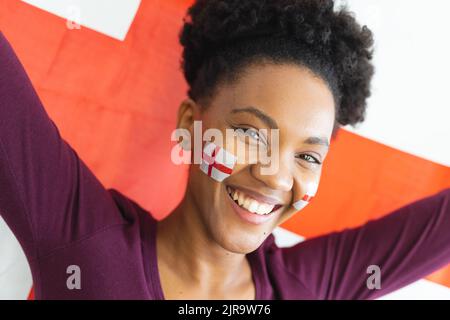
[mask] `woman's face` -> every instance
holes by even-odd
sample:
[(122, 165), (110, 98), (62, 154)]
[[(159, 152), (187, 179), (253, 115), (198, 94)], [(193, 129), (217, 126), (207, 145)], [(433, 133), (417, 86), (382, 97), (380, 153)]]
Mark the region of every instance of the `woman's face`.
[[(294, 65), (261, 64), (248, 67), (243, 75), (232, 84), (221, 85), (207, 107), (201, 106), (190, 101), (192, 108), (191, 112), (180, 112), (180, 123), (193, 134), (192, 120), (202, 121), (203, 130), (214, 128), (221, 130), (224, 137), (223, 147), (229, 152), (236, 155), (241, 147), (246, 149), (246, 159), (239, 159), (231, 175), (221, 182), (217, 182), (202, 172), (197, 164), (191, 165), (188, 186), (188, 195), (193, 200), (208, 235), (223, 248), (236, 253), (248, 253), (255, 250), (277, 226), (296, 213), (293, 203), (303, 197), (311, 186), (318, 185), (321, 174), (323, 162), (326, 158), (335, 120), (335, 106), (332, 93), (324, 81), (320, 79), (304, 68)], [(274, 143), (278, 143), (278, 154), (271, 154), (272, 159), (278, 156), (278, 169), (272, 174), (265, 174), (260, 170), (265, 166), (257, 162), (250, 163), (250, 155), (257, 155), (258, 148), (265, 150), (275, 150)], [(237, 132), (234, 141), (227, 140), (225, 130), (241, 128), (247, 133)], [(270, 141), (271, 130), (279, 128), (279, 141)], [(255, 199), (252, 211), (257, 210), (261, 213), (273, 207), (273, 211), (267, 215), (250, 212), (249, 207)], [(267, 129), (268, 135), (258, 135), (259, 129)], [(239, 200), (232, 200), (240, 197), (244, 204), (239, 206)]]

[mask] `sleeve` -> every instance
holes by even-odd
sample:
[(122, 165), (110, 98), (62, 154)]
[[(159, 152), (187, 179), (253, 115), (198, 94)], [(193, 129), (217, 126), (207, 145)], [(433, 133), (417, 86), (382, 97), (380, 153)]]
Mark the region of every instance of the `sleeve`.
[(61, 137), (54, 123), (50, 120), (22, 66), (5, 37), (0, 31), (0, 213), (19, 241), (29, 261), (39, 257), (108, 226), (122, 223), (121, 215), (111, 196), (80, 159), (77, 154)]
[[(382, 218), (370, 221), (363, 226), (310, 239), (290, 248), (281, 249), (285, 266), (292, 275), (318, 299), (374, 299), (396, 290), (422, 278), (450, 263), (450, 188), (403, 207)], [(375, 278), (379, 280), (378, 286)]]

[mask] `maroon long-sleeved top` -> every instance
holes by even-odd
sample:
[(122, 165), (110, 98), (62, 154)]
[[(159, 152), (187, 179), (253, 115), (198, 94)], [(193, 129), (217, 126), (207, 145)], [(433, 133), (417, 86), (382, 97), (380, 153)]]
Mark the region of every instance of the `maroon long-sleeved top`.
[[(24, 70), (7, 41), (0, 31), (0, 213), (19, 240), (30, 265), (37, 299), (164, 299), (158, 272), (155, 242), (156, 220), (135, 202), (113, 189), (106, 189), (96, 178), (75, 152), (61, 137), (58, 130), (45, 111)], [(450, 188), (437, 194), (404, 207), (380, 219), (370, 221), (363, 226), (310, 239), (290, 248), (280, 248), (275, 245), (273, 235), (269, 236), (257, 250), (247, 255), (251, 266), (257, 299), (369, 299), (376, 298), (417, 280), (450, 263)], [(381, 289), (369, 289), (367, 285), (367, 268), (371, 265), (378, 265), (381, 271)], [(68, 289), (67, 282), (69, 277), (68, 266), (79, 265), (81, 289)]]

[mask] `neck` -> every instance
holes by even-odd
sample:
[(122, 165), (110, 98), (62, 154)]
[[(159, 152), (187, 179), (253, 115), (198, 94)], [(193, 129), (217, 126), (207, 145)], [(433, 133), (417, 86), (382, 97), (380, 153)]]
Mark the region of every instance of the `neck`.
[(239, 286), (243, 278), (244, 271), (248, 271), (251, 274), (249, 265), (245, 255), (231, 252), (225, 249), (218, 244), (208, 232), (202, 220), (200, 212), (192, 196), (187, 192), (184, 199), (176, 209), (166, 218), (158, 223), (158, 232), (157, 236), (158, 246), (158, 259), (162, 259), (166, 267), (173, 268), (173, 272), (178, 277), (183, 277), (182, 281), (188, 283), (192, 283), (199, 287), (211, 290), (215, 290), (225, 291), (227, 287), (235, 286)]

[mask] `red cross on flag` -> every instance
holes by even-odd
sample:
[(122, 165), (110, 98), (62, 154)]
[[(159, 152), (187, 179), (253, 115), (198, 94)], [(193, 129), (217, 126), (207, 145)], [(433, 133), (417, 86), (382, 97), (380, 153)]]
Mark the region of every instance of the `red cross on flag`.
[(203, 172), (218, 182), (222, 182), (226, 178), (231, 175), (233, 169), (236, 162), (236, 157), (221, 147), (218, 146), (213, 143), (207, 143), (204, 148), (202, 158), (202, 162), (200, 168)]

